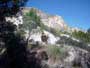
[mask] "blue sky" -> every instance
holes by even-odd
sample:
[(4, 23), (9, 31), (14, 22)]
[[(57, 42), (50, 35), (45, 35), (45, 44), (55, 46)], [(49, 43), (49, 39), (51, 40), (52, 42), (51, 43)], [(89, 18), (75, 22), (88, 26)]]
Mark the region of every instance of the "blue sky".
[(59, 15), (62, 16), (65, 21), (69, 26), (74, 27), (78, 27), (82, 29), (88, 29), (90, 26), (90, 0), (29, 0), (27, 4), (28, 7), (34, 7), (39, 9), (47, 13), (55, 15)]

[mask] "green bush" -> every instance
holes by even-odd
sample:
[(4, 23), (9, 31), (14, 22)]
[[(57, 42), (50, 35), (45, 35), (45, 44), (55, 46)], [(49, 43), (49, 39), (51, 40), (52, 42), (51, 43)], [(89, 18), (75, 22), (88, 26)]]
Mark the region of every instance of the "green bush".
[(72, 36), (84, 42), (89, 43), (90, 43), (90, 34), (88, 33), (87, 33), (80, 31), (76, 32), (78, 31), (74, 31), (72, 34)]
[(51, 46), (47, 46), (47, 53), (49, 57), (55, 59), (53, 60), (58, 60), (63, 59), (68, 55), (67, 50), (66, 52), (65, 48), (61, 48), (55, 45), (49, 45)]
[(60, 36), (61, 32), (59, 29), (50, 28), (50, 32), (56, 36)]

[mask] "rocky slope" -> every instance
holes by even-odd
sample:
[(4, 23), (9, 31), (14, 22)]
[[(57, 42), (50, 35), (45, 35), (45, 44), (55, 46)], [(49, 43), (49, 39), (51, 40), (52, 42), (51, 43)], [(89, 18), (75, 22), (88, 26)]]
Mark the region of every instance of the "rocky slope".
[(45, 25), (50, 28), (54, 28), (56, 30), (66, 31), (71, 32), (76, 30), (77, 31), (81, 30), (80, 29), (76, 27), (71, 28), (71, 27), (67, 25), (62, 17), (58, 15), (52, 15), (45, 13), (42, 11), (38, 9), (30, 7), (25, 7), (21, 8), (21, 11), (17, 13), (18, 14), (14, 17), (6, 17), (6, 20), (9, 21), (14, 22), (16, 25), (24, 23), (23, 22), (23, 16), (22, 15), (28, 12), (32, 9), (34, 9), (36, 12), (39, 17), (40, 15), (41, 21), (44, 25)]
[[(61, 16), (55, 15), (51, 15), (43, 12), (35, 8), (32, 9), (34, 9), (36, 12), (38, 16), (40, 16), (42, 23), (47, 26), (51, 28), (57, 29), (60, 30), (67, 30), (68, 28), (67, 24), (66, 24)], [(28, 8), (27, 6), (27, 8), (23, 8), (23, 10), (22, 10), (24, 13), (29, 12), (32, 8)]]
[[(48, 57), (48, 60), (46, 60), (42, 61), (42, 65), (43, 67), (41, 68), (74, 68), (73, 65), (78, 66), (77, 68), (89, 68), (90, 64), (90, 59), (89, 61), (90, 56), (89, 54), (90, 48), (86, 43), (82, 42), (79, 40), (70, 36), (71, 35), (65, 34), (60, 34), (60, 36), (57, 36), (53, 33), (55, 32), (51, 32), (48, 30), (44, 29), (44, 32), (47, 37), (48, 35), (47, 43), (43, 43), (43, 40), (42, 42), (41, 38), (42, 33), (39, 28), (35, 29), (34, 28), (31, 32), (30, 41), (32, 38), (35, 44), (38, 40), (39, 44), (38, 45), (42, 46), (46, 45), (47, 46), (52, 45), (52, 46), (54, 45), (58, 47), (59, 48), (64, 48), (67, 52), (68, 54), (69, 55), (64, 58), (63, 59), (64, 59), (63, 62), (60, 61), (61, 59), (57, 60), (61, 62), (56, 63), (58, 62), (56, 60), (54, 63), (50, 64), (51, 62), (48, 61), (52, 58), (50, 57)], [(76, 30), (79, 31), (78, 27), (77, 29), (72, 28), (71, 30), (70, 28), (64, 21), (62, 17), (57, 15), (50, 15), (43, 12), (37, 9), (33, 8), (34, 9), (36, 10), (38, 16), (42, 17), (41, 18), (42, 23), (49, 28), (52, 28), (56, 30), (67, 31), (72, 31)], [(18, 13), (17, 16), (13, 17), (6, 17), (6, 20), (9, 21), (13, 22), (14, 23), (18, 26), (18, 24), (22, 24), (23, 23), (23, 19), (22, 14), (26, 13), (27, 11), (28, 13), (31, 8), (24, 8), (23, 7), (22, 12)], [(38, 51), (41, 52), (42, 52), (43, 49), (46, 53), (48, 51), (46, 50), (41, 48), (41, 50), (39, 49), (35, 49), (36, 53), (37, 51), (36, 58), (38, 54)], [(42, 54), (39, 54), (39, 58), (41, 57), (40, 55)], [(46, 66), (48, 67), (45, 67)]]

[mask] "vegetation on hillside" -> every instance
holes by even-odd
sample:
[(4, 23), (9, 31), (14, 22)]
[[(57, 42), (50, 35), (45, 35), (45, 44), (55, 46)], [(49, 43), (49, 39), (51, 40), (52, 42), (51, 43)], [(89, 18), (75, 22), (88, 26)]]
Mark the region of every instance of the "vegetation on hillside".
[(23, 16), (23, 24), (19, 24), (19, 32), (22, 34), (26, 34), (26, 31), (28, 31), (27, 35), (28, 34), (27, 40), (27, 44), (29, 41), (29, 37), (30, 39), (31, 32), (33, 29), (37, 29), (38, 25), (40, 28), (41, 24), (41, 20), (39, 16), (37, 16), (36, 12), (32, 7), (31, 10), (29, 12), (24, 15)]
[[(0, 46), (4, 47), (6, 49), (4, 53), (3, 51), (3, 53), (0, 57), (0, 68), (25, 68), (26, 66), (26, 60), (25, 62), (26, 58), (26, 51), (25, 42), (23, 38), (19, 35), (15, 34), (16, 29), (16, 25), (11, 22), (7, 22), (5, 19), (6, 16), (15, 16), (19, 11), (21, 6), (25, 6), (24, 5), (27, 0), (21, 0), (23, 1), (19, 0), (0, 0)], [(2, 43), (4, 44), (1, 44)]]
[(60, 61), (64, 61), (63, 60), (68, 54), (66, 50), (64, 49), (66, 48), (55, 46), (57, 45), (49, 45), (48, 44), (47, 49), (46, 51), (49, 57), (50, 58), (55, 61), (59, 61), (58, 60)]
[(5, 17), (9, 16), (8, 17), (16, 16), (16, 14), (20, 11), (20, 7), (24, 6), (27, 0), (0, 0), (0, 48), (2, 47), (3, 49), (0, 49), (0, 50), (2, 50), (4, 49), (4, 50), (3, 54), (2, 51), (1, 51), (0, 55), (1, 53), (0, 58), (0, 68), (41, 68), (40, 65), (40, 63), (37, 63), (37, 58), (34, 57), (36, 56), (31, 53), (28, 54), (27, 51), (26, 47), (27, 47), (26, 41), (21, 35), (21, 34), (16, 33), (17, 29), (16, 28), (17, 26), (11, 22), (9, 21), (8, 23), (5, 19)]
[[(88, 44), (86, 43), (90, 43), (90, 29), (88, 29), (86, 33), (82, 31), (76, 32), (76, 31), (72, 33), (72, 36), (80, 40), (82, 42), (79, 42), (75, 41), (70, 38), (65, 37), (61, 37), (60, 36), (60, 34), (69, 34), (68, 32), (64, 32), (50, 28), (46, 26), (41, 22), (41, 18), (37, 15), (36, 11), (32, 8), (31, 9), (29, 12), (24, 15), (23, 16), (23, 24), (19, 24), (19, 29), (17, 30), (16, 28), (17, 26), (11, 22), (7, 22), (5, 19), (6, 16), (14, 16), (20, 11), (20, 7), (25, 5), (25, 4), (27, 0), (1, 0), (0, 3), (0, 15), (1, 13), (0, 18), (0, 68), (41, 68), (41, 63), (42, 59), (43, 58), (39, 56), (41, 55), (42, 56), (43, 53), (46, 53), (43, 55), (45, 55), (56, 62), (61, 60), (62, 61), (68, 54), (65, 48), (64, 47), (56, 46), (58, 44), (61, 45), (59, 44), (63, 44), (67, 45), (66, 44), (82, 48), (83, 49), (85, 49), (90, 52), (90, 47), (86, 45)], [(56, 36), (57, 36), (60, 37), (60, 38), (60, 40), (58, 41), (56, 45), (50, 45), (47, 43), (45, 45), (48, 45), (46, 46), (41, 46), (44, 45), (45, 44), (41, 44), (43, 43), (39, 44), (39, 43), (34, 41), (35, 40), (30, 40), (35, 42), (35, 44), (27, 44), (30, 42), (29, 37), (30, 39), (31, 32), (33, 29), (37, 29), (37, 27), (40, 27), (41, 28), (41, 32), (43, 32), (43, 30), (49, 31), (50, 32)], [(25, 38), (23, 37), (26, 32), (27, 31), (28, 31), (28, 35), (27, 39), (23, 39)], [(46, 51), (45, 51), (41, 53), (39, 49), (41, 49), (41, 51), (45, 50), (44, 47), (46, 47)], [(26, 45), (34, 45), (30, 47)], [(40, 46), (38, 45), (42, 45)], [(27, 48), (28, 47), (30, 48)]]
[(89, 43), (90, 43), (90, 32), (88, 32), (89, 30), (87, 32), (79, 31), (78, 32), (76, 31), (75, 30), (72, 34), (72, 36), (84, 42)]

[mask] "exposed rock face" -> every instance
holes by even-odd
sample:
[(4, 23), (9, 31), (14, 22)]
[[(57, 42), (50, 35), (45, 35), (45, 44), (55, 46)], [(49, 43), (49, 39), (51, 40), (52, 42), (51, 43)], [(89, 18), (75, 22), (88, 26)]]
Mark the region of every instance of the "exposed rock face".
[[(60, 38), (53, 35), (53, 34), (47, 31), (44, 31), (45, 35), (48, 37), (46, 42), (49, 44), (55, 44), (59, 39)], [(36, 33), (32, 33), (30, 39), (33, 39), (35, 41), (43, 42), (41, 38), (42, 34), (42, 32), (39, 32), (37, 28), (36, 30)]]
[(47, 26), (51, 28), (52, 28), (60, 30), (66, 30), (67, 28), (67, 26), (61, 16), (56, 16), (58, 15), (54, 16), (49, 16), (47, 19), (43, 18), (42, 19), (42, 23), (43, 23)]
[[(60, 30), (67, 30), (68, 28), (68, 27), (65, 23), (62, 17), (57, 15), (50, 15), (43, 12), (35, 8), (33, 8), (35, 10), (38, 16), (42, 17), (41, 18), (42, 23), (47, 26), (51, 28), (57, 29)], [(26, 7), (25, 8), (24, 7), (22, 11), (25, 12), (23, 13), (29, 12), (32, 8), (29, 7), (30, 8)]]

